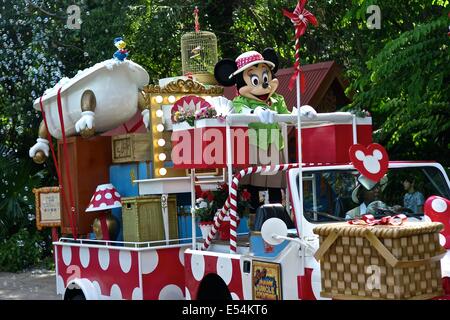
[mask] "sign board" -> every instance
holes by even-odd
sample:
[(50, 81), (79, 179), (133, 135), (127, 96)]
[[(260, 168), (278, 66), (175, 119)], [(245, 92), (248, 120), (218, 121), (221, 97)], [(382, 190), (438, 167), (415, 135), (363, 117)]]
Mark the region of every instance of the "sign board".
[(45, 188), (33, 189), (33, 193), (35, 194), (36, 220), (37, 229), (41, 231), (43, 227), (57, 227), (61, 225), (61, 217), (60, 194), (60, 187), (43, 187)]
[(282, 300), (281, 268), (280, 264), (276, 263), (271, 263), (259, 261), (253, 261), (252, 266), (252, 288), (253, 300)]

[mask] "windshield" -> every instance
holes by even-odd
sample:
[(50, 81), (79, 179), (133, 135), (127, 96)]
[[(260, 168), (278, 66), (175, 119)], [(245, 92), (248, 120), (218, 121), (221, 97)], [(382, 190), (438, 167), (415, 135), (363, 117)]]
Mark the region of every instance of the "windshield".
[(366, 214), (372, 214), (377, 217), (402, 213), (410, 217), (423, 217), (423, 205), (428, 196), (437, 195), (450, 199), (450, 190), (440, 170), (433, 167), (418, 167), (414, 168), (406, 168), (390, 169), (380, 182), (376, 184), (365, 183), (356, 170), (337, 170), (310, 172), (303, 172), (304, 216), (310, 222), (319, 222), (344, 221), (354, 219)]

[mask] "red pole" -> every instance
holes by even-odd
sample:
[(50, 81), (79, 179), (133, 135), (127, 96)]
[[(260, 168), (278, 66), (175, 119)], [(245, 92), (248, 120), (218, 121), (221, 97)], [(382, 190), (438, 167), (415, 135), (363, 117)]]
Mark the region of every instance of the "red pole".
[(110, 240), (108, 227), (106, 218), (107, 216), (105, 211), (101, 211), (103, 212), (100, 212), (99, 217), (101, 224), (102, 236), (102, 240), (108, 241)]
[(52, 227), (52, 240), (53, 242), (57, 242), (59, 237), (58, 230), (56, 227)]

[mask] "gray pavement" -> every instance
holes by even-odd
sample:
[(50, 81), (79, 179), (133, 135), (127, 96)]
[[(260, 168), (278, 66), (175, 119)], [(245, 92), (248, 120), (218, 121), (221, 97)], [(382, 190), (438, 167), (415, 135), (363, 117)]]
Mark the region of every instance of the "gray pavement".
[(56, 294), (56, 280), (54, 271), (42, 270), (34, 270), (21, 273), (12, 273), (0, 272), (0, 300), (61, 300), (60, 296)]

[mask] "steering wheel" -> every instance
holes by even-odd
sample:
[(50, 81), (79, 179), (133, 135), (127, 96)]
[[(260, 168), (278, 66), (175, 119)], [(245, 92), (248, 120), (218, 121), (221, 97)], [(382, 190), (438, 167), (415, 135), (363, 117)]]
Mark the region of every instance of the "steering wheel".
[(315, 214), (325, 217), (335, 220), (340, 221), (345, 221), (345, 219), (343, 218), (334, 216), (330, 214), (324, 212), (314, 211), (308, 211), (308, 213), (313, 214)]
[(414, 213), (411, 209), (403, 207), (401, 207), (399, 211), (395, 210), (394, 209), (393, 207), (389, 207), (384, 203), (381, 201), (377, 200), (372, 202), (368, 205), (367, 206), (367, 213), (371, 213), (373, 214), (375, 218), (380, 218), (386, 216), (391, 216), (399, 214), (403, 214), (409, 217), (417, 218), (422, 216)]
[(377, 200), (372, 202), (367, 205), (366, 214), (371, 214), (375, 216), (375, 217), (380, 216), (384, 216), (393, 214), (394, 212), (389, 210), (385, 203), (379, 200)]

